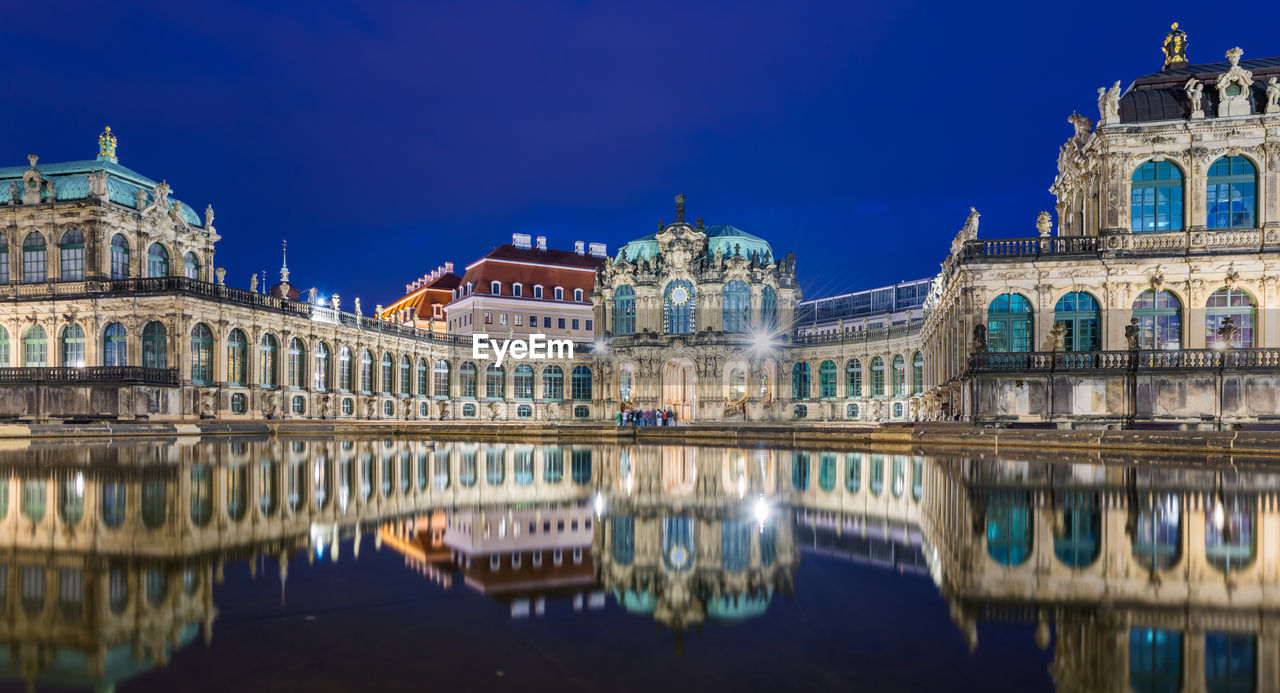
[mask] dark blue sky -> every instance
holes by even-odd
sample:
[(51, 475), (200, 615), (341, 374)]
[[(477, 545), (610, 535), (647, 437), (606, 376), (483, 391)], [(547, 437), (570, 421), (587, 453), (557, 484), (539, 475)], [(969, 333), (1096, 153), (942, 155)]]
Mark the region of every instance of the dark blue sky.
[(1212, 3), (1110, 3), (1104, 12), (1055, 4), (718, 2), (374, 2), (211, 3), (121, 2), (26, 3), (0, 23), (7, 78), (0, 82), (0, 163), (22, 165), (30, 152), (47, 161), (92, 157), (103, 124), (118, 132), (120, 163), (173, 186), (175, 196), (200, 210), (213, 203), (221, 236), (216, 263), (228, 269), (228, 283), (246, 288), (251, 271), (278, 271), (280, 238), (288, 237), (294, 284), (361, 297), (367, 307), (399, 297), (405, 283), (448, 259), (462, 266), (519, 232), (548, 235), (553, 248), (584, 240), (618, 245), (674, 218), (672, 195), (686, 193), (690, 218), (733, 224), (797, 254), (802, 285), (810, 297), (934, 274), (971, 203), (982, 212), (982, 236), (1032, 235), (1036, 213), (1053, 207), (1048, 190), (1072, 109), (1097, 120), (1096, 88), (1159, 70), (1161, 39), (1174, 19), (1189, 33), (1191, 62), (1218, 61), (1235, 44), (1253, 58), (1280, 54), (1271, 21), (1246, 21)]

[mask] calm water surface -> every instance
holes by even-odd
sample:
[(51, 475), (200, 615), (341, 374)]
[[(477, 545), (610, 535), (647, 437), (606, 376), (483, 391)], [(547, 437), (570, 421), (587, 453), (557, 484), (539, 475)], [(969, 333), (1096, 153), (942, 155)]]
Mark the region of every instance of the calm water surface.
[(1275, 509), (1280, 474), (1236, 460), (1039, 459), (986, 453), (922, 454), (896, 451), (492, 443), (415, 440), (285, 438), (20, 444), (0, 454), (0, 591), (4, 605), (0, 689), (160, 691), (285, 690), (422, 690), (427, 687), (540, 690), (1275, 690), (1280, 667), (1280, 516)]

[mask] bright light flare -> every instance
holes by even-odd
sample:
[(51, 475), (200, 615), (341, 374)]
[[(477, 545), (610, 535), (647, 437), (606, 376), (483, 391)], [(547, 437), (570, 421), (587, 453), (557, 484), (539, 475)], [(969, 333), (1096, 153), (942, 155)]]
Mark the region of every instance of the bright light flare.
[(769, 504), (763, 495), (758, 497), (753, 506), (753, 515), (758, 525), (762, 528), (768, 520), (771, 513), (771, 509)]
[(597, 518), (601, 517), (603, 515), (606, 505), (605, 499), (601, 493), (597, 493), (593, 501), (593, 508)]

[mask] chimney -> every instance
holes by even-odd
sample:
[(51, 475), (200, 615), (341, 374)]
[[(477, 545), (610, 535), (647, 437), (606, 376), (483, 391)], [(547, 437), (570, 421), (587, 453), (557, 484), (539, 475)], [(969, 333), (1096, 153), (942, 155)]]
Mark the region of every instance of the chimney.
[(445, 273), (454, 273), (454, 262), (446, 262), (443, 269)]
[(593, 257), (602, 258), (606, 257), (607, 249), (606, 243), (589, 243), (589, 254)]
[(543, 251), (547, 250), (546, 236), (536, 236), (537, 250)]
[(575, 241), (574, 248), (575, 246), (575, 253), (578, 255), (584, 255), (584, 241)]
[(512, 238), (512, 244), (519, 249), (531, 249), (531, 237), (529, 234), (519, 233), (513, 233)]

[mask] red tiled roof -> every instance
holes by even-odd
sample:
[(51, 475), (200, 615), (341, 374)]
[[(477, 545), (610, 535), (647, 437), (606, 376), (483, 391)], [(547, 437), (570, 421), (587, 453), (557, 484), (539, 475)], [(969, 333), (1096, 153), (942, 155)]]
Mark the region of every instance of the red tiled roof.
[(605, 262), (605, 258), (582, 255), (569, 251), (524, 249), (504, 244), (470, 265), (461, 281), (462, 284), (474, 284), (473, 294), (491, 294), (490, 286), (493, 281), (501, 282), (501, 296), (512, 296), (512, 286), (517, 283), (524, 285), (522, 298), (532, 298), (534, 285), (544, 286), (543, 299), (554, 299), (553, 287), (563, 287), (565, 300), (573, 300), (573, 289), (582, 289), (584, 302), (588, 301), (594, 285), (595, 270)]

